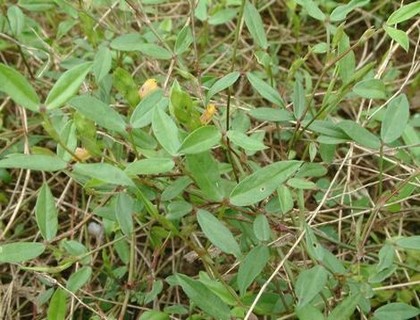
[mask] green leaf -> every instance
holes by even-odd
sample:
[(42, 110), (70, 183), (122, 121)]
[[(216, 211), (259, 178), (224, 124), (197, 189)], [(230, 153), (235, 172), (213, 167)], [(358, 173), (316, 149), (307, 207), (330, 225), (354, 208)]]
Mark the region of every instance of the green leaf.
[(48, 109), (53, 109), (58, 108), (65, 104), (69, 100), (77, 93), (86, 76), (89, 72), (93, 64), (89, 62), (87, 63), (82, 63), (63, 73), (54, 85), (50, 91), (46, 99), (45, 104)]
[(350, 120), (342, 120), (338, 125), (339, 128), (354, 141), (359, 144), (368, 148), (375, 149), (375, 150), (379, 149), (381, 144), (379, 138), (363, 127), (355, 122)]
[(220, 320), (230, 320), (230, 311), (227, 305), (216, 295), (203, 284), (201, 282), (192, 279), (185, 275), (181, 274), (177, 274), (176, 278), (179, 284), (188, 297), (201, 309), (213, 318)]
[(237, 304), (237, 298), (233, 295), (231, 290), (228, 290), (232, 287), (227, 286), (224, 284), (222, 284), (220, 280), (216, 278), (212, 277), (211, 277), (205, 272), (200, 270), (199, 275), (199, 281), (203, 284), (220, 298), (222, 299), (222, 301), (229, 305), (236, 306)]
[(228, 254), (232, 254), (238, 258), (241, 256), (241, 251), (238, 244), (229, 229), (222, 224), (214, 215), (207, 211), (199, 209), (197, 213), (197, 219), (200, 226), (204, 233), (211, 243), (217, 247), (222, 251)]
[(277, 90), (276, 90), (258, 77), (254, 74), (249, 72), (246, 75), (253, 88), (264, 98), (276, 105), (279, 106), (284, 107), (285, 105), (282, 98), (281, 97)]
[(249, 111), (249, 114), (254, 118), (261, 121), (280, 122), (288, 122), (293, 120), (293, 116), (292, 115), (288, 110), (282, 109), (269, 108), (265, 107), (259, 107), (261, 108), (256, 108)]
[(410, 237), (404, 237), (396, 240), (396, 242), (395, 242), (398, 247), (409, 250), (420, 250), (420, 236), (412, 236)]
[(20, 35), (22, 32), (24, 25), (25, 21), (25, 17), (22, 11), (18, 6), (12, 5), (7, 10), (7, 16), (12, 34), (16, 37)]
[(82, 163), (78, 163), (74, 165), (73, 170), (74, 173), (87, 176), (104, 182), (117, 185), (128, 186), (134, 186), (133, 181), (127, 176), (125, 172), (118, 168), (112, 165), (105, 163), (92, 163), (86, 164)]
[(0, 245), (0, 263), (20, 263), (26, 261), (31, 260), (37, 257), (42, 254), (45, 250), (45, 245), (41, 243), (35, 242), (14, 242), (16, 243), (11, 243)]
[(194, 11), (194, 14), (197, 19), (201, 21), (204, 21), (208, 19), (207, 8), (207, 0), (198, 0)]
[(176, 156), (181, 144), (179, 137), (179, 132), (177, 127), (175, 123), (172, 118), (159, 108), (154, 110), (152, 122), (152, 126), (153, 132), (156, 138), (164, 149), (171, 155)]
[[(60, 138), (61, 140), (67, 148), (69, 150), (74, 152), (77, 146), (77, 142), (76, 127), (75, 122), (71, 120), (67, 122), (63, 128), (60, 133)], [(73, 158), (72, 154), (68, 153), (61, 145), (62, 144), (58, 144), (57, 147), (57, 155), (62, 159), (65, 161), (69, 161)]]
[(353, 314), (361, 298), (361, 295), (362, 294), (358, 293), (354, 295), (350, 295), (346, 298), (332, 310), (327, 319), (330, 320), (348, 320)]
[(174, 168), (175, 164), (173, 160), (168, 158), (152, 158), (146, 159), (138, 160), (128, 164), (128, 165), (124, 171), (129, 176), (157, 174), (168, 172)]
[(367, 79), (369, 80), (364, 80), (357, 83), (355, 85), (353, 89), (353, 92), (360, 96), (364, 98), (371, 99), (386, 99), (386, 91), (385, 86), (382, 80), (378, 79)]
[(420, 314), (420, 309), (410, 305), (403, 303), (389, 303), (385, 305), (378, 308), (374, 313), (375, 318), (382, 320), (401, 320), (412, 319)]
[(50, 172), (62, 170), (66, 169), (67, 165), (67, 162), (55, 156), (37, 155), (13, 154), (4, 159), (0, 160), (0, 168), (14, 168), (23, 169), (36, 170)]
[(294, 202), (291, 191), (288, 187), (284, 185), (280, 185), (277, 189), (277, 193), (281, 211), (282, 213), (286, 213), (291, 210), (292, 210), (294, 206)]
[(103, 79), (108, 74), (111, 69), (112, 63), (112, 58), (111, 49), (110, 51), (108, 47), (103, 47), (99, 49), (94, 58), (92, 69), (96, 79), (96, 83), (100, 83)]
[(300, 272), (296, 282), (295, 289), (295, 293), (299, 300), (298, 305), (299, 308), (304, 306), (311, 302), (324, 288), (327, 282), (328, 278), (328, 272), (324, 267), (320, 265), (316, 265), (310, 269)]
[(113, 85), (118, 91), (127, 101), (131, 107), (135, 107), (140, 101), (140, 97), (138, 93), (138, 87), (132, 76), (130, 72), (120, 67), (119, 67), (114, 70), (112, 77), (113, 79)]
[(270, 257), (269, 250), (266, 246), (257, 246), (249, 252), (241, 263), (239, 267), (237, 279), (238, 286), (241, 296), (245, 295), (247, 289), (257, 277), (259, 275), (260, 275), (267, 263)]
[(400, 23), (405, 21), (419, 14), (420, 14), (420, 3), (419, 1), (415, 1), (415, 2), (405, 5), (401, 7), (396, 11), (391, 14), (388, 19), (387, 22), (388, 25), (392, 25)]
[(144, 40), (140, 33), (128, 33), (130, 34), (126, 34), (119, 36), (111, 41), (110, 46), (113, 49), (121, 51), (138, 51), (144, 44)]
[(226, 75), (220, 79), (215, 82), (209, 90), (207, 94), (206, 99), (207, 102), (216, 94), (226, 89), (231, 86), (236, 82), (240, 75), (240, 73), (238, 72), (233, 72)]
[(153, 283), (152, 289), (148, 292), (145, 295), (144, 300), (144, 304), (147, 304), (151, 302), (158, 297), (158, 295), (162, 292), (163, 286), (163, 281), (161, 280), (154, 280)]
[(172, 53), (166, 49), (158, 45), (151, 43), (143, 43), (140, 47), (139, 45), (138, 51), (139, 51), (144, 54), (153, 58), (163, 60), (168, 60), (172, 59)]
[(396, 41), (407, 53), (409, 49), (409, 39), (408, 35), (404, 31), (385, 25), (383, 25), (384, 30), (385, 30), (389, 37)]
[(168, 103), (168, 99), (163, 97), (163, 90), (157, 89), (144, 97), (136, 107), (134, 111), (131, 116), (130, 121), (132, 128), (142, 128), (150, 124), (152, 121), (153, 114), (155, 109), (158, 108), (163, 109), (167, 107)]
[(175, 50), (174, 50), (177, 55), (179, 55), (188, 50), (189, 47), (193, 41), (193, 37), (192, 35), (191, 28), (187, 25), (185, 25), (178, 34), (177, 37), (175, 44)]
[(3, 64), (0, 64), (0, 90), (10, 96), (13, 101), (17, 104), (23, 107), (32, 111), (38, 111), (40, 103), (39, 98), (35, 90), (27, 80), (24, 76), (14, 69)]
[(72, 107), (82, 114), (87, 118), (96, 122), (100, 126), (106, 129), (115, 131), (120, 133), (125, 132), (126, 126), (125, 122), (121, 115), (116, 111), (106, 104), (96, 98), (92, 96), (86, 95), (78, 96), (70, 100), (69, 103)]
[(301, 165), (301, 161), (282, 161), (267, 166), (258, 170), (245, 178), (233, 189), (230, 195), (230, 201), (233, 205), (240, 206), (245, 206), (253, 204), (264, 199), (273, 193), (276, 188), (284, 182), (299, 169)]
[(258, 240), (263, 241), (267, 241), (270, 239), (271, 233), (270, 226), (268, 220), (265, 215), (261, 214), (255, 218), (253, 225), (253, 230), (255, 235)]
[(71, 274), (66, 285), (66, 288), (70, 291), (74, 293), (81, 288), (88, 282), (90, 278), (92, 273), (92, 269), (88, 266), (84, 266), (77, 271)]
[(267, 49), (268, 44), (263, 24), (261, 17), (258, 11), (251, 2), (247, 0), (245, 4), (244, 13), (244, 20), (247, 27), (255, 43), (263, 49)]
[(187, 168), (195, 182), (199, 188), (202, 192), (205, 198), (213, 201), (221, 201), (224, 196), (223, 190), (221, 188), (221, 182), (220, 175), (217, 163), (212, 156), (209, 151), (198, 154), (191, 154), (186, 156), (187, 162)]
[(297, 189), (308, 190), (312, 190), (317, 188), (315, 184), (315, 183), (312, 182), (304, 179), (298, 178), (292, 178), (287, 181), (287, 185), (293, 188)]
[(209, 17), (208, 22), (211, 25), (219, 25), (224, 24), (232, 20), (236, 15), (237, 17), (237, 10), (230, 8), (225, 8), (227, 9), (223, 9), (219, 10)]
[(117, 220), (123, 234), (129, 237), (132, 233), (134, 228), (133, 223), (133, 219), (132, 215), (134, 210), (134, 200), (126, 193), (120, 192), (117, 196), (116, 200), (115, 209), (115, 216)]
[(230, 130), (227, 132), (227, 136), (231, 141), (231, 142), (240, 147), (248, 151), (258, 151), (262, 150), (267, 149), (263, 142), (260, 141), (250, 137), (243, 133), (239, 131), (235, 130)]
[(324, 13), (319, 9), (317, 4), (312, 0), (298, 0), (296, 1), (299, 5), (303, 6), (308, 13), (308, 15), (315, 19), (320, 21), (324, 21), (326, 17)]
[(330, 16), (330, 21), (335, 22), (341, 21), (345, 19), (346, 19), (347, 15), (356, 8), (364, 6), (370, 2), (370, 0), (352, 0), (347, 4), (336, 7), (332, 12)]
[(387, 107), (381, 128), (381, 138), (384, 143), (390, 143), (394, 141), (399, 138), (403, 134), (409, 119), (410, 114), (409, 107), (409, 103), (407, 98), (405, 94), (401, 94), (393, 99), (392, 100)]
[(221, 134), (218, 128), (214, 126), (204, 126), (195, 130), (188, 135), (182, 143), (178, 152), (181, 154), (194, 154), (203, 152), (208, 150), (220, 143)]
[(67, 294), (63, 289), (59, 288), (54, 292), (54, 293), (50, 301), (48, 308), (47, 315), (47, 319), (50, 320), (64, 320), (66, 317), (67, 306), (66, 304)]
[(308, 304), (303, 307), (300, 307), (296, 308), (295, 313), (299, 320), (325, 320), (325, 319), (321, 311), (315, 307), (309, 304)]
[(170, 318), (168, 314), (160, 311), (151, 310), (147, 310), (149, 311), (145, 311), (140, 317), (139, 320), (169, 320)]
[(299, 77), (297, 77), (295, 81), (293, 94), (292, 96), (293, 104), (293, 108), (294, 114), (296, 119), (300, 119), (305, 111), (305, 107), (306, 101), (304, 88), (301, 81)]
[(35, 209), (36, 222), (43, 238), (48, 241), (51, 241), (56, 235), (58, 227), (58, 213), (55, 204), (54, 198), (48, 186), (48, 184), (44, 183), (41, 188), (37, 198)]

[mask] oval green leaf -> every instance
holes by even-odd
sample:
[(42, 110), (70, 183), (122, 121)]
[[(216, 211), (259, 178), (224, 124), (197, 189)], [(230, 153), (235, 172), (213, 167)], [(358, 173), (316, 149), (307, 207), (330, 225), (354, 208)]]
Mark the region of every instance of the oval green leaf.
[(384, 84), (382, 80), (376, 79), (367, 79), (369, 80), (364, 80), (359, 82), (354, 86), (353, 91), (355, 93), (360, 96), (364, 98), (371, 99), (386, 99), (386, 89)]
[(278, 109), (272, 108), (262, 107), (260, 108), (256, 108), (249, 111), (249, 114), (254, 118), (261, 121), (280, 122), (285, 122), (292, 121), (293, 119), (292, 114), (288, 111), (284, 109)]
[(94, 121), (100, 126), (106, 129), (111, 130), (118, 132), (125, 132), (126, 126), (125, 122), (121, 115), (116, 111), (106, 104), (94, 97), (87, 95), (82, 96), (78, 96), (70, 100), (69, 104), (75, 109), (82, 114), (87, 118)]
[(115, 207), (115, 215), (122, 232), (124, 235), (129, 236), (132, 234), (134, 228), (133, 221), (134, 202), (132, 198), (126, 193), (120, 192), (117, 196)]
[(263, 142), (252, 138), (241, 132), (236, 130), (230, 130), (227, 132), (227, 136), (231, 141), (231, 142), (240, 147), (248, 151), (258, 151), (262, 150), (267, 149), (267, 148)]
[(178, 134), (179, 134), (178, 128), (175, 123), (170, 116), (167, 115), (164, 111), (157, 107), (154, 112), (152, 122), (152, 128), (155, 136), (161, 145), (170, 155), (175, 156), (181, 145)]
[(268, 261), (270, 256), (269, 253), (269, 249), (265, 246), (257, 246), (248, 253), (245, 258), (241, 263), (239, 267), (237, 281), (241, 297), (245, 295), (247, 289), (257, 277), (262, 272)]
[(91, 276), (92, 272), (92, 271), (91, 267), (85, 266), (84, 266), (70, 276), (67, 283), (66, 288), (70, 291), (74, 293), (85, 285), (89, 280)]
[(401, 7), (390, 15), (387, 21), (387, 24), (391, 25), (403, 22), (415, 16), (420, 14), (420, 3), (419, 1), (415, 1), (415, 2), (405, 5)]
[(45, 245), (41, 243), (33, 242), (15, 242), (17, 243), (12, 243), (0, 245), (0, 263), (19, 263), (33, 259), (37, 257), (42, 254), (45, 250)]
[(268, 44), (262, 20), (260, 15), (258, 11), (255, 7), (250, 1), (246, 1), (244, 11), (244, 20), (247, 27), (253, 39), (257, 45), (264, 49), (267, 49)]
[(353, 121), (349, 120), (344, 120), (337, 125), (349, 138), (350, 138), (358, 144), (375, 150), (379, 149), (381, 144), (379, 138), (363, 127), (357, 123)]
[(7, 158), (0, 160), (0, 168), (13, 168), (24, 169), (45, 171), (48, 172), (52, 172), (66, 169), (67, 165), (67, 162), (55, 156), (39, 155), (14, 154), (7, 157)]
[(279, 106), (284, 107), (285, 105), (283, 100), (277, 90), (276, 90), (258, 77), (254, 74), (249, 72), (246, 75), (253, 88), (264, 98), (276, 105)]
[(154, 109), (159, 107), (160, 108), (166, 107), (168, 103), (168, 99), (163, 99), (163, 91), (159, 89), (149, 94), (140, 101), (140, 102), (136, 107), (130, 118), (130, 123), (133, 128), (142, 128), (148, 125), (152, 122), (152, 118)]
[(199, 209), (197, 215), (197, 219), (200, 226), (204, 233), (211, 243), (217, 247), (222, 251), (228, 254), (232, 254), (237, 258), (241, 256), (241, 251), (238, 244), (235, 239), (230, 230), (222, 223), (212, 214), (210, 212)]
[(216, 145), (219, 144), (221, 138), (221, 134), (218, 128), (214, 126), (205, 126), (197, 129), (190, 133), (185, 139), (180, 147), (178, 152), (181, 154), (194, 154), (203, 152), (209, 150)]
[(209, 90), (207, 94), (206, 99), (208, 101), (216, 94), (226, 89), (232, 85), (236, 82), (240, 75), (240, 73), (238, 72), (233, 72), (231, 73), (226, 75), (220, 79), (215, 82)]
[(64, 320), (66, 317), (66, 312), (67, 306), (66, 304), (67, 294), (63, 289), (59, 288), (57, 288), (51, 299), (48, 307), (47, 316), (47, 320)]
[(45, 104), (48, 109), (53, 109), (58, 108), (65, 104), (69, 100), (77, 93), (86, 76), (89, 72), (93, 64), (89, 62), (78, 65), (67, 71), (62, 74), (53, 87), (49, 93), (46, 99)]
[(382, 320), (405, 320), (412, 319), (420, 314), (420, 309), (405, 303), (401, 303), (397, 302), (398, 303), (390, 303), (385, 305), (378, 308), (374, 313), (375, 318)]
[(168, 158), (151, 158), (149, 159), (144, 159), (135, 161), (129, 164), (128, 165), (125, 170), (124, 170), (126, 174), (130, 176), (141, 175), (154, 174), (158, 174), (171, 171), (174, 168), (175, 164), (173, 160)]
[(326, 284), (328, 277), (328, 271), (322, 266), (318, 265), (308, 270), (302, 271), (299, 275), (297, 279), (295, 289), (296, 295), (299, 299), (298, 306), (302, 307), (306, 305), (314, 299), (317, 294), (323, 290)]
[(284, 182), (298, 170), (301, 165), (301, 161), (283, 161), (272, 164), (258, 170), (241, 181), (232, 191), (230, 195), (230, 201), (233, 205), (242, 206), (252, 205), (264, 199), (273, 193), (275, 189)]
[(14, 69), (3, 64), (0, 64), (0, 90), (10, 96), (13, 101), (17, 104), (23, 107), (32, 111), (38, 111), (40, 103), (39, 98), (35, 90), (27, 80), (24, 76)]
[(407, 98), (405, 94), (401, 94), (392, 100), (387, 107), (381, 128), (381, 138), (384, 143), (390, 143), (394, 141), (400, 137), (404, 132), (409, 119), (410, 114), (409, 107), (409, 103)]
[(255, 235), (258, 240), (263, 241), (267, 241), (270, 239), (271, 231), (270, 226), (268, 220), (265, 215), (261, 214), (259, 214), (255, 219), (253, 223), (253, 230)]
[(37, 198), (35, 209), (36, 222), (43, 238), (48, 241), (51, 241), (56, 235), (58, 227), (58, 213), (55, 204), (54, 198), (48, 186), (48, 184), (44, 183), (41, 188)]
[(112, 165), (105, 163), (92, 163), (86, 164), (82, 163), (78, 163), (74, 165), (73, 170), (74, 173), (87, 176), (104, 182), (117, 185), (128, 186), (134, 186), (133, 181), (129, 178), (125, 172), (118, 168)]

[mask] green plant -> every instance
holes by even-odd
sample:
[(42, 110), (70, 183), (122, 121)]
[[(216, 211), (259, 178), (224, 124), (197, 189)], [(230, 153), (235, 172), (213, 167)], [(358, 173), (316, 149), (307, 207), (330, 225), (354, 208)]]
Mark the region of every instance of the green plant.
[(205, 0), (171, 3), (159, 0), (70, 2), (69, 1), (20, 1), (14, 5), (2, 3), (0, 85), (2, 118), (0, 160), (1, 243), (0, 247), (1, 281), (13, 289), (13, 283), (33, 289), (31, 295), (11, 297), (5, 313), (9, 318), (32, 318), (31, 303), (40, 311), (37, 317), (52, 319), (179, 319), (284, 318), (313, 319), (409, 319), (419, 314), (419, 262), (420, 238), (416, 233), (419, 223), (418, 197), (420, 152), (419, 121), (413, 105), (418, 85), (417, 49), (419, 0), (399, 7), (390, 2), (351, 1), (344, 5), (333, 1), (298, 0), (277, 4), (245, 0), (209, 1)]

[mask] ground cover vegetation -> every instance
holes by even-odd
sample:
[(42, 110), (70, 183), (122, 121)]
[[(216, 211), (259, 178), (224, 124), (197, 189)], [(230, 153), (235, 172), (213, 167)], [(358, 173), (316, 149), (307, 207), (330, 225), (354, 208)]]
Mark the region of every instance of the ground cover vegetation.
[(327, 320), (354, 319), (414, 319), (419, 315), (420, 261), (419, 165), (420, 161), (419, 70), (419, 1), (245, 0), (102, 0), (80, 1), (52, 0), (0, 1), (0, 319), (276, 319)]

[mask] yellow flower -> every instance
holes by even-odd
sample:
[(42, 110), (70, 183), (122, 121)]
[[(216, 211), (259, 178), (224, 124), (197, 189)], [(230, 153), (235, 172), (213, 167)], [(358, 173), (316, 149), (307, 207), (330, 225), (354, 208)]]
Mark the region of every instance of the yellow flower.
[(202, 125), (204, 125), (208, 124), (211, 120), (213, 116), (217, 111), (217, 110), (214, 104), (208, 104), (206, 108), (202, 115), (201, 114), (200, 121)]
[(147, 79), (144, 83), (140, 88), (138, 92), (139, 95), (141, 99), (142, 99), (149, 94), (157, 89), (158, 87), (156, 79), (150, 78), (152, 79)]

